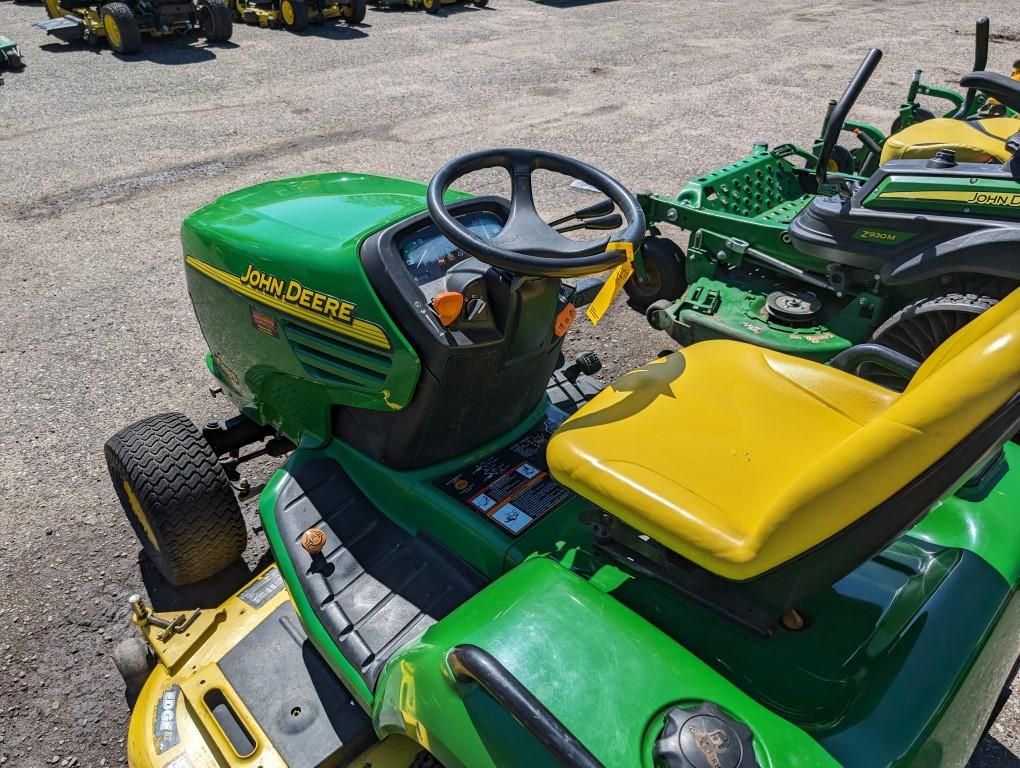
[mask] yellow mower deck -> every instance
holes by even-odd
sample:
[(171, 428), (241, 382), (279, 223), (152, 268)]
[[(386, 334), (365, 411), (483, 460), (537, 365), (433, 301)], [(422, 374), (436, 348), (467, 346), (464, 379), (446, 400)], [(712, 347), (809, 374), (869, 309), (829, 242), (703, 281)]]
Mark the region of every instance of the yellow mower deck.
[[(288, 14), (288, 5), (287, 0), (270, 6), (259, 6), (251, 5), (241, 2), (237, 3), (237, 16), (246, 23), (257, 24), (263, 28), (284, 26), (289, 27), (294, 24), (294, 17)], [(321, 12), (309, 5), (309, 21), (315, 23), (345, 17), (344, 8), (339, 2), (324, 8)]]
[[(423, 748), (400, 735), (377, 741), (368, 718), (313, 651), (290, 604), (279, 570), (271, 566), (216, 609), (157, 613), (140, 606), (132, 617), (158, 660), (133, 706), (127, 742), (128, 765), (134, 768), (209, 768), (227, 766), (285, 767), (289, 764), (372, 766), (376, 768), (407, 768)], [(257, 695), (268, 688), (274, 695)]]

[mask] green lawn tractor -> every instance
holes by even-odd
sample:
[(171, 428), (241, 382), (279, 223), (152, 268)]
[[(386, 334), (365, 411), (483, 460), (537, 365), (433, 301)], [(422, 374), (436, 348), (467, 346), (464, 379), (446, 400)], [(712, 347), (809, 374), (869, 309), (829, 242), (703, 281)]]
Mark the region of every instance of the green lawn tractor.
[(228, 41), (232, 34), (231, 10), (227, 0), (73, 0), (43, 0), (49, 20), (32, 25), (66, 42), (82, 41), (96, 46), (105, 38), (116, 53), (126, 55), (139, 53), (142, 48), (142, 35), (161, 37), (174, 34), (185, 34), (197, 30), (209, 43), (222, 43)]
[(234, 20), (258, 25), (262, 27), (282, 27), (295, 31), (305, 29), (311, 23), (318, 23), (338, 18), (352, 26), (360, 24), (364, 21), (368, 0), (231, 0)]
[[(916, 70), (909, 87), (907, 98), (901, 105), (888, 135), (872, 124), (847, 119), (840, 129), (858, 139), (853, 149), (837, 144), (828, 159), (828, 171), (868, 177), (882, 164), (894, 159), (915, 159), (932, 157), (939, 149), (952, 148), (960, 160), (971, 162), (1005, 162), (1010, 158), (1004, 147), (1005, 139), (1020, 129), (1020, 122), (1015, 111), (975, 87), (967, 88), (965, 95), (951, 89), (926, 84), (921, 81), (922, 70)], [(984, 71), (988, 59), (989, 21), (986, 16), (977, 20), (973, 72)], [(949, 101), (952, 107), (940, 118), (920, 104), (918, 96), (924, 95)], [(824, 134), (837, 102), (832, 99), (823, 122), (822, 137), (815, 141), (808, 167), (812, 167), (824, 144)], [(1013, 79), (1020, 79), (1020, 59), (1014, 63)]]
[[(1009, 440), (1020, 429), (1020, 290), (947, 339), (900, 394), (835, 367), (733, 341), (708, 342), (653, 360), (602, 389), (591, 354), (565, 366), (560, 348), (579, 307), (604, 300), (601, 272), (622, 267), (645, 240), (646, 223), (637, 197), (608, 175), (582, 162), (542, 151), (499, 148), (465, 155), (440, 168), (429, 185), (348, 172), (270, 182), (229, 194), (186, 218), (182, 230), (185, 277), (217, 386), (240, 409), (237, 417), (196, 427), (181, 413), (150, 416), (119, 432), (105, 446), (113, 485), (148, 558), (171, 583), (214, 582), (244, 551), (246, 535), (235, 492), (258, 493), (258, 509), (274, 563), (222, 605), (168, 613), (133, 595), (131, 612), (143, 636), (121, 646), (116, 657), (135, 701), (127, 744), (130, 766), (322, 766), (704, 768), (963, 766), (1001, 704), (1020, 649), (1020, 519), (1020, 446)], [(531, 176), (540, 170), (588, 184), (609, 199), (549, 223), (536, 212)], [(510, 199), (453, 192), (465, 174), (502, 167), (512, 179)], [(240, 476), (246, 459), (287, 456), (264, 486)], [(869, 345), (867, 359), (903, 364), (898, 352)], [(776, 448), (776, 434), (795, 435), (800, 459)], [(566, 237), (577, 228), (595, 229), (591, 240)]]
[[(19, 71), (25, 67), (25, 63), (19, 47), (14, 41), (0, 34), (0, 75), (4, 70), (15, 71)], [(0, 76), (0, 85), (3, 85), (3, 78)]]
[[(650, 324), (685, 345), (711, 338), (731, 338), (824, 363), (860, 344), (876, 343), (921, 362), (959, 328), (1020, 284), (1020, 161), (1014, 157), (1006, 165), (958, 162), (952, 150), (944, 149), (928, 159), (886, 162), (867, 179), (827, 174), (827, 161), (810, 171), (790, 162), (811, 154), (789, 144), (771, 150), (759, 144), (749, 157), (692, 181), (675, 197), (642, 194), (640, 199), (653, 233), (635, 263), (635, 273), (626, 286), (633, 306), (645, 310)], [(832, 113), (821, 154), (828, 161), (845, 117), (882, 55), (875, 49), (870, 52)], [(1020, 83), (998, 74), (975, 72), (963, 80), (1014, 107), (1020, 107)], [(659, 232), (662, 222), (691, 232), (686, 253)], [(867, 364), (864, 371), (886, 380), (899, 374)], [(1013, 156), (1020, 150), (1020, 133), (1002, 142)]]
[[(442, 10), (443, 6), (454, 5), (462, 0), (372, 0), (378, 5), (384, 7), (396, 8), (405, 7), (413, 9), (423, 9), (430, 14), (439, 14)], [(488, 0), (469, 0), (470, 4), (478, 8), (482, 8), (488, 5)]]

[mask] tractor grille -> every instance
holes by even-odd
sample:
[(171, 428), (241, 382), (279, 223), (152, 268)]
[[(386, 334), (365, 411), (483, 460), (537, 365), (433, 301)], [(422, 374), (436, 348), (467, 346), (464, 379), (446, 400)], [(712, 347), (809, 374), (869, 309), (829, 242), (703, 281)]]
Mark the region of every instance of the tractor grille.
[(392, 364), (390, 356), (354, 342), (287, 321), (283, 326), (284, 335), (306, 372), (312, 379), (326, 383), (372, 391), (382, 390)]

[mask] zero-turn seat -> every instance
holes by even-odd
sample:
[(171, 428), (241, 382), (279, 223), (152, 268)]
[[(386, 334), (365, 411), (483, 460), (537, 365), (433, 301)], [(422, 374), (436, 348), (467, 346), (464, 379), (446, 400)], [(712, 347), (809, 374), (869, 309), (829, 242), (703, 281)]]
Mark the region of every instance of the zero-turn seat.
[(1005, 163), (1013, 156), (1005, 146), (1007, 140), (1020, 129), (1020, 117), (996, 117), (990, 118), (961, 120), (952, 118), (936, 118), (914, 124), (888, 137), (882, 146), (881, 164), (894, 160), (931, 158), (941, 149), (952, 149), (955, 153), (957, 162), (985, 163), (990, 162)]
[[(945, 341), (918, 370), (902, 395), (830, 367), (735, 341), (703, 341), (628, 373), (593, 399), (560, 427), (548, 445), (549, 466), (555, 478), (633, 529), (712, 574), (739, 582), (777, 573), (809, 552), (824, 554), (816, 571), (839, 576), (882, 548), (967, 478), (1016, 431), (1020, 416), (1020, 293), (1018, 289)], [(857, 560), (846, 564), (828, 562), (846, 556)]]

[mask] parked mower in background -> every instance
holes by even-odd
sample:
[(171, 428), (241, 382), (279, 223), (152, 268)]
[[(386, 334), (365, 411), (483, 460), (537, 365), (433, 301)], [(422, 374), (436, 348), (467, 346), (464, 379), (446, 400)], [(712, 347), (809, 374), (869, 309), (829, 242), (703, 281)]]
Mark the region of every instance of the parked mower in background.
[(488, 5), (488, 0), (373, 0), (373, 2), (382, 7), (397, 8), (405, 7), (413, 9), (423, 9), (428, 13), (433, 14), (437, 14), (442, 10), (443, 6), (456, 4), (463, 1), (467, 2), (476, 7), (481, 8)]
[[(878, 343), (920, 363), (945, 339), (1020, 284), (1020, 159), (1020, 132), (1001, 142), (1011, 159), (1006, 165), (958, 161), (954, 151), (946, 148), (927, 160), (899, 160), (884, 164), (866, 180), (826, 173), (844, 119), (881, 58), (881, 51), (870, 51), (831, 115), (816, 169), (807, 170), (790, 161), (812, 155), (796, 146), (756, 146), (749, 157), (692, 181), (675, 197), (640, 195), (652, 233), (635, 262), (635, 274), (626, 286), (633, 305), (646, 311), (650, 324), (685, 345), (706, 339), (731, 338), (825, 363), (866, 342)], [(962, 81), (995, 97), (1014, 110), (1020, 108), (1020, 83), (1000, 75), (975, 71)], [(686, 253), (659, 232), (663, 222), (691, 232)], [(900, 374), (865, 364), (864, 370), (888, 384)]]
[(0, 85), (3, 85), (3, 81), (2, 74), (4, 70), (15, 71), (19, 71), (25, 67), (25, 63), (18, 45), (12, 40), (0, 34)]
[(311, 23), (319, 23), (334, 19), (341, 19), (348, 25), (357, 25), (363, 23), (366, 12), (366, 0), (231, 0), (236, 4), (231, 7), (235, 20), (258, 25), (262, 27), (282, 27), (295, 31), (305, 29)]
[(82, 41), (95, 46), (105, 39), (116, 53), (127, 55), (139, 53), (143, 44), (142, 35), (158, 37), (197, 31), (210, 43), (228, 42), (232, 34), (231, 10), (226, 0), (127, 0), (111, 2), (96, 0), (43, 0), (49, 20), (32, 25), (66, 42)]
[[(1020, 289), (955, 333), (923, 364), (876, 343), (844, 350), (839, 368), (733, 341), (705, 342), (651, 361), (602, 390), (591, 355), (565, 366), (560, 350), (579, 307), (603, 305), (615, 286), (593, 276), (624, 267), (647, 240), (639, 199), (611, 177), (579, 160), (536, 150), (496, 149), (467, 154), (441, 167), (428, 185), (348, 172), (269, 182), (226, 195), (185, 219), (182, 238), (187, 289), (209, 350), (205, 365), (240, 413), (200, 429), (180, 413), (145, 417), (108, 440), (106, 456), (114, 488), (147, 556), (166, 579), (178, 584), (213, 578), (241, 556), (247, 533), (235, 494), (254, 495), (275, 563), (218, 608), (156, 613), (135, 595), (130, 609), (143, 638), (121, 646), (117, 660), (135, 700), (127, 742), (129, 766), (312, 766), (664, 768), (877, 768), (883, 766), (962, 766), (1002, 704), (1020, 647), (1020, 520), (1020, 447), (1009, 441), (1020, 429)], [(553, 221), (542, 219), (532, 194), (537, 170), (581, 181), (608, 199)], [(715, 190), (734, 206), (797, 180), (763, 149)], [(499, 167), (512, 178), (510, 198), (452, 192), (468, 174)], [(864, 360), (896, 370), (911, 380), (902, 395), (850, 373)], [(883, 194), (931, 187), (916, 161), (872, 185)], [(286, 455), (264, 488), (240, 476), (246, 460)], [(795, 318), (812, 299), (791, 295), (772, 304)], [(970, 167), (937, 175), (945, 191), (977, 172)], [(878, 60), (873, 51), (847, 94), (853, 98)], [(577, 228), (617, 231), (592, 240), (568, 237)], [(801, 203), (822, 218), (841, 201)], [(776, 449), (779, 435), (795, 435), (797, 453)], [(1016, 248), (977, 229), (974, 242)], [(857, 291), (856, 273), (849, 273), (841, 290)]]
[[(964, 95), (951, 89), (926, 84), (921, 81), (922, 72), (919, 68), (914, 73), (905, 102), (901, 106), (888, 135), (872, 124), (847, 119), (840, 130), (854, 136), (856, 146), (852, 149), (836, 144), (828, 161), (828, 171), (867, 177), (881, 164), (896, 159), (929, 158), (941, 149), (952, 149), (961, 162), (1006, 162), (1010, 157), (1004, 146), (1005, 140), (1020, 129), (1020, 121), (1015, 112), (977, 88), (969, 87)], [(987, 64), (989, 39), (989, 19), (981, 16), (976, 24), (973, 72), (984, 71)], [(924, 95), (946, 100), (953, 106), (939, 118), (920, 104), (917, 97)], [(812, 167), (824, 144), (822, 137), (813, 144), (812, 151), (815, 157), (808, 159), (807, 166)], [(823, 137), (837, 101), (831, 100), (823, 124)], [(1020, 78), (1020, 59), (1014, 65), (1012, 78)]]

